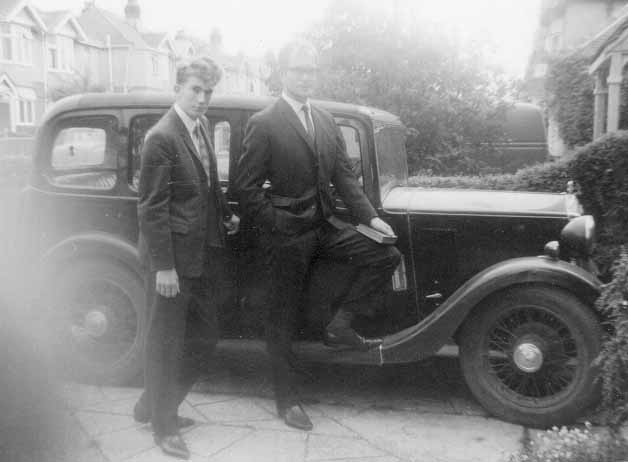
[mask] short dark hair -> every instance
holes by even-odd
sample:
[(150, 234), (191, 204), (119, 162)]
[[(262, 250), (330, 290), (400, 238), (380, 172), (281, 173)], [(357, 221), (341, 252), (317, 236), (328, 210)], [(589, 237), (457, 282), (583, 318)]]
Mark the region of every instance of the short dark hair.
[(289, 42), (281, 48), (278, 54), (278, 64), (280, 71), (286, 71), (289, 65), (291, 57), (297, 52), (302, 51), (307, 51), (313, 53), (318, 61), (318, 53), (316, 49), (312, 43), (303, 39), (297, 39)]
[(176, 84), (181, 85), (185, 83), (190, 77), (195, 76), (205, 81), (210, 83), (211, 86), (215, 86), (222, 78), (222, 69), (210, 57), (203, 56), (180, 62), (177, 66), (176, 73)]

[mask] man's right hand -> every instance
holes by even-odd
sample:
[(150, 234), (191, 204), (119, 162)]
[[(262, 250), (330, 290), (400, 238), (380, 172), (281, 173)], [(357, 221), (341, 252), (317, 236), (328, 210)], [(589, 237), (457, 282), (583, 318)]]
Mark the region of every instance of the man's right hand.
[(169, 270), (161, 270), (156, 273), (156, 291), (161, 295), (168, 298), (174, 297), (180, 292), (179, 285), (178, 276), (174, 268)]

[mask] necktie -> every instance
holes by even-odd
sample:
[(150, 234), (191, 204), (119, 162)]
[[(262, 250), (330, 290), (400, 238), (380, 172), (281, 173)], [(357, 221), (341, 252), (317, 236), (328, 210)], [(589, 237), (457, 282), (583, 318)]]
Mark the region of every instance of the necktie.
[(303, 104), (302, 109), (303, 113), (304, 112), (308, 134), (313, 141), (315, 139), (315, 135), (313, 123), (310, 115), (310, 111), (308, 106)]
[(209, 152), (205, 143), (200, 129), (200, 125), (198, 123), (194, 128), (193, 132), (198, 150), (199, 159), (201, 162), (206, 173), (207, 177), (208, 184), (210, 184), (210, 159)]

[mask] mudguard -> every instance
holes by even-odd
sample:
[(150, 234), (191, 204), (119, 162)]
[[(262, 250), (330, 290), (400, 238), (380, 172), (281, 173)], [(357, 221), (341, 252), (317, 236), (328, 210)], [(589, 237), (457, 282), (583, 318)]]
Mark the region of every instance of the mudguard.
[(81, 258), (106, 258), (120, 261), (138, 274), (142, 275), (138, 250), (135, 245), (110, 234), (99, 232), (88, 232), (72, 236), (59, 242), (45, 252), (39, 261), (40, 276), (45, 278), (52, 271), (59, 270), (57, 265)]
[(474, 307), (489, 295), (513, 286), (540, 284), (558, 287), (571, 292), (589, 304), (599, 295), (601, 283), (594, 275), (573, 264), (543, 256), (518, 258), (501, 262), (486, 269), (465, 283), (431, 314), (417, 324), (385, 338), (380, 350), (382, 363), (396, 363), (416, 361), (434, 354), (444, 345), (450, 342), (453, 335)]

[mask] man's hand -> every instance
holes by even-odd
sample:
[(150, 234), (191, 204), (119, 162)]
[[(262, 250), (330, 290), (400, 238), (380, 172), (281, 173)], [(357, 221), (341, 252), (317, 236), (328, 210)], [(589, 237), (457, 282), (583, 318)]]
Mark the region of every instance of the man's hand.
[(229, 220), (224, 222), (224, 226), (226, 227), (228, 236), (229, 235), (233, 235), (237, 233), (239, 229), (240, 219), (237, 215), (233, 214)]
[(178, 277), (176, 270), (174, 268), (169, 270), (161, 270), (156, 273), (156, 291), (161, 295), (168, 298), (175, 297), (180, 291)]
[(370, 223), (370, 227), (384, 234), (391, 236), (395, 236), (395, 234), (392, 228), (385, 222), (378, 217), (375, 217), (371, 219)]

